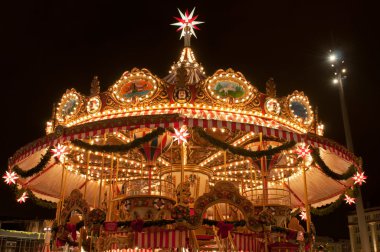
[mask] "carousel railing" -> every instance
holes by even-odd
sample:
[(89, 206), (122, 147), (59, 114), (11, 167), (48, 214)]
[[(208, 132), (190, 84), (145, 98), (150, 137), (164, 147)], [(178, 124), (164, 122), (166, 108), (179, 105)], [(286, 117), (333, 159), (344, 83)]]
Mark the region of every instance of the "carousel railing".
[(285, 189), (269, 188), (264, 192), (263, 189), (250, 189), (243, 191), (242, 195), (246, 197), (248, 199), (255, 205), (265, 206), (266, 205), (271, 205), (290, 206), (290, 195), (289, 191)]
[(138, 196), (149, 195), (164, 196), (175, 200), (175, 187), (174, 183), (166, 180), (157, 179), (141, 178), (136, 179), (132, 179), (124, 182), (122, 189), (122, 193), (126, 196)]

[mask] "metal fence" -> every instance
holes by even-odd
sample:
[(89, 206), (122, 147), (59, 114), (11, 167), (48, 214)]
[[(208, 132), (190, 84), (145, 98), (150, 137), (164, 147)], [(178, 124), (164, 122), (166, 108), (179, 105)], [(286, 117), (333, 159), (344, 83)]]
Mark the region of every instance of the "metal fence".
[(13, 237), (8, 237), (0, 236), (0, 252), (41, 252), (43, 248), (44, 243), (44, 239), (19, 238)]

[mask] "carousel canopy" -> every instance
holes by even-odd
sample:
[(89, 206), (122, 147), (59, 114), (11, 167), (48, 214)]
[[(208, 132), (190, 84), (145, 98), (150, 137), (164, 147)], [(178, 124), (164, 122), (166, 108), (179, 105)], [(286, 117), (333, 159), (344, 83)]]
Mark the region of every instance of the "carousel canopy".
[[(30, 191), (38, 198), (54, 202), (61, 198), (63, 182), (65, 186), (64, 194), (68, 195), (73, 189), (87, 190), (86, 200), (95, 207), (100, 186), (111, 183), (119, 191), (124, 183), (148, 178), (159, 181), (170, 179), (175, 184), (176, 173), (183, 169), (190, 179), (193, 173), (200, 177), (199, 190), (195, 195), (201, 195), (219, 180), (232, 181), (246, 197), (259, 201), (263, 187), (276, 192), (283, 190), (290, 200), (286, 204), (293, 208), (305, 205), (305, 193), (301, 169), (305, 169), (308, 186), (308, 201), (314, 206), (321, 206), (335, 200), (353, 185), (352, 171), (361, 171), (359, 159), (342, 146), (323, 137), (323, 124), (318, 122), (308, 98), (302, 91), (295, 91), (283, 96), (278, 96), (273, 78), (266, 82), (266, 91), (262, 92), (239, 72), (231, 69), (217, 71), (211, 75), (207, 75), (195, 56), (190, 44), (190, 38), (199, 23), (193, 20), (193, 26), (177, 24), (186, 40), (177, 62), (172, 65), (168, 75), (160, 78), (146, 69), (134, 69), (124, 72), (116, 82), (101, 93), (97, 77), (91, 84), (91, 95), (84, 95), (71, 88), (63, 95), (51, 119), (47, 122), (46, 135), (19, 149), (9, 160), (9, 168), (20, 176), (17, 181), (19, 187)], [(66, 148), (64, 158), (52, 157), (51, 150), (59, 144)], [(63, 181), (62, 170), (70, 171)], [(186, 142), (185, 149), (181, 150), (182, 144), (180, 140)], [(300, 154), (303, 148), (307, 155)]]

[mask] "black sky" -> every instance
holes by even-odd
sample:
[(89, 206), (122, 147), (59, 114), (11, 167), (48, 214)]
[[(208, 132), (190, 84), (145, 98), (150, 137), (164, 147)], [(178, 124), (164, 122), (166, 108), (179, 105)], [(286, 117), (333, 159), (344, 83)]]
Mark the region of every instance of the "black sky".
[[(365, 172), (369, 175), (368, 182), (363, 188), (364, 203), (368, 206), (380, 206), (380, 199), (377, 195), (380, 173), (377, 166), (379, 135), (378, 115), (379, 103), (378, 46), (380, 41), (376, 38), (379, 29), (374, 6), (358, 1), (224, 1), (166, 1), (88, 1), (14, 1), (10, 4), (3, 4), (0, 15), (0, 68), (1, 96), (0, 103), (2, 110), (1, 133), (0, 171), (2, 175), (7, 167), (7, 160), (17, 149), (44, 134), (45, 123), (51, 115), (52, 104), (58, 101), (67, 88), (74, 88), (84, 94), (89, 94), (91, 78), (95, 75), (100, 76), (102, 90), (106, 89), (125, 71), (134, 67), (147, 68), (153, 73), (161, 77), (166, 75), (173, 61), (177, 60), (183, 43), (174, 27), (168, 25), (174, 22), (173, 16), (178, 16), (177, 7), (183, 9), (197, 7), (196, 11), (199, 15), (199, 20), (206, 22), (197, 33), (198, 39), (192, 39), (192, 46), (199, 62), (203, 64), (208, 75), (213, 74), (219, 68), (232, 68), (243, 73), (260, 91), (265, 92), (265, 82), (270, 76), (275, 78), (279, 96), (285, 96), (296, 90), (304, 91), (313, 106), (319, 106), (319, 116), (326, 126), (326, 136), (344, 144), (344, 135), (337, 87), (331, 84), (331, 70), (325, 60), (329, 49), (339, 49), (344, 56), (349, 73), (344, 85), (356, 155), (363, 157)], [(21, 206), (16, 202), (8, 186), (0, 182), (0, 216), (9, 216), (25, 218), (43, 217), (52, 213), (28, 204)], [(337, 212), (327, 217), (315, 219), (318, 233), (341, 237), (348, 235), (345, 213), (355, 208), (341, 207)]]

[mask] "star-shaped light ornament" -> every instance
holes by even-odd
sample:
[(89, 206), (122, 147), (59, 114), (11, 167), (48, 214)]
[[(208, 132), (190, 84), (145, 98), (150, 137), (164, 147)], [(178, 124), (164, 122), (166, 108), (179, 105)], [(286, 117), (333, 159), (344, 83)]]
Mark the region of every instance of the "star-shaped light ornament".
[(304, 159), (308, 157), (311, 153), (312, 152), (310, 148), (308, 147), (310, 146), (303, 143), (298, 145), (296, 151), (295, 151), (298, 156), (298, 158), (300, 158)]
[(17, 179), (19, 178), (16, 173), (12, 171), (13, 172), (10, 172), (6, 171), (6, 173), (3, 177), (5, 181), (5, 183), (9, 184), (7, 185), (14, 184), (15, 184)]
[(58, 144), (55, 149), (53, 149), (51, 150), (53, 154), (53, 157), (57, 157), (62, 163), (64, 157), (68, 152), (67, 150), (67, 146), (59, 144)]
[(352, 205), (350, 204), (355, 204), (356, 198), (351, 197), (346, 194), (345, 193), (345, 198), (344, 199), (347, 204)]
[(178, 144), (181, 144), (182, 142), (187, 143), (187, 140), (190, 136), (190, 134), (187, 129), (186, 126), (182, 126), (179, 131), (175, 127), (174, 129), (175, 133), (173, 134), (171, 134), (174, 139), (174, 141), (178, 141)]
[(25, 203), (26, 199), (30, 197), (27, 196), (27, 192), (23, 192), (23, 193), (20, 198), (17, 199), (17, 202), (20, 203)]
[(307, 220), (307, 215), (305, 211), (301, 211), (299, 215), (302, 220)]
[(362, 183), (366, 183), (367, 176), (364, 175), (364, 172), (360, 173), (358, 172), (353, 176), (354, 184), (359, 184), (361, 187)]
[(199, 30), (200, 30), (199, 27), (197, 27), (198, 24), (205, 23), (201, 21), (196, 21), (196, 20), (198, 17), (198, 15), (197, 15), (193, 17), (195, 9), (194, 7), (190, 14), (189, 14), (187, 9), (185, 12), (185, 14), (184, 14), (178, 9), (181, 18), (177, 17), (173, 17), (179, 22), (171, 24), (171, 25), (178, 26), (180, 27), (176, 30), (179, 31), (181, 30), (181, 34), (180, 38), (185, 37), (185, 36), (188, 32), (188, 35), (196, 37), (196, 35), (194, 29)]

